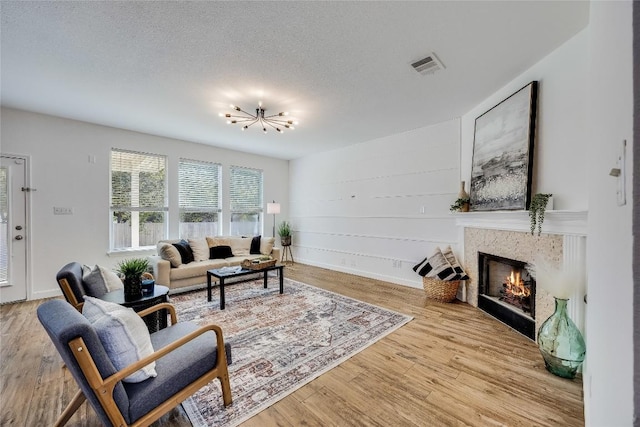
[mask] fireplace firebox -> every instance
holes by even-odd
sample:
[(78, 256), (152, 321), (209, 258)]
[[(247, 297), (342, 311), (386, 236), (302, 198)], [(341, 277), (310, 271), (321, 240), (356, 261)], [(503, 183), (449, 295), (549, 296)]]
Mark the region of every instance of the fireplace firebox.
[(478, 284), (478, 307), (499, 320), (531, 339), (535, 341), (535, 281), (526, 269), (527, 263), (494, 255), (478, 252), (479, 279)]

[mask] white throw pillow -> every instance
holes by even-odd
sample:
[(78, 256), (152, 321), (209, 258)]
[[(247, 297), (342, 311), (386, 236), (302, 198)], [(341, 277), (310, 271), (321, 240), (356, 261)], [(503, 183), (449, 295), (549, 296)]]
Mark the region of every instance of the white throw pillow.
[(99, 269), (109, 291), (110, 292), (118, 289), (122, 289), (124, 286), (122, 281), (115, 271), (113, 271), (102, 266), (97, 266)]
[(97, 265), (92, 268), (87, 266), (83, 266), (83, 280), (87, 293), (92, 296), (100, 296), (108, 292), (123, 288), (123, 284), (122, 282), (116, 273), (102, 266)]
[(220, 236), (216, 236), (214, 237), (206, 237), (206, 240), (209, 247), (224, 246), (230, 246), (230, 243), (232, 239), (233, 238)]
[(209, 246), (205, 237), (200, 239), (188, 239), (188, 242), (192, 250), (194, 258), (194, 261), (203, 261), (209, 259)]
[(275, 237), (265, 237), (263, 236), (261, 240), (260, 250), (261, 254), (266, 255), (271, 255), (274, 245), (275, 241)]
[[(109, 358), (116, 369), (120, 370), (153, 353), (154, 351), (148, 330), (144, 322), (136, 312), (132, 309), (91, 297), (86, 297), (82, 313), (93, 326)], [(137, 383), (152, 377), (156, 377), (155, 362), (152, 362), (124, 379), (123, 382)]]
[(234, 256), (246, 256), (250, 255), (250, 249), (252, 238), (244, 238), (239, 237), (235, 238), (229, 239), (229, 245), (231, 248)]

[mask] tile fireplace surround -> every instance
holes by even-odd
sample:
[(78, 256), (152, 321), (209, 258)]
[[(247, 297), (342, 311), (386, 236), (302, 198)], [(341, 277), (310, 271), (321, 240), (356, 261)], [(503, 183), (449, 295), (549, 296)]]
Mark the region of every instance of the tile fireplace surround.
[[(546, 212), (542, 236), (531, 235), (528, 211), (497, 211), (495, 212), (474, 212), (454, 214), (462, 235), (464, 259), (464, 267), (470, 278), (459, 292), (459, 298), (476, 307), (478, 306), (478, 251), (526, 262), (533, 262), (538, 254), (543, 256), (550, 263), (557, 266), (562, 264), (575, 266), (585, 272), (587, 216), (587, 211), (550, 211)], [(538, 287), (535, 304), (536, 308), (535, 322), (537, 331), (542, 323), (553, 313), (554, 307), (553, 297)], [(586, 286), (576, 291), (569, 301), (568, 308), (569, 315), (583, 333), (585, 308), (584, 297)]]

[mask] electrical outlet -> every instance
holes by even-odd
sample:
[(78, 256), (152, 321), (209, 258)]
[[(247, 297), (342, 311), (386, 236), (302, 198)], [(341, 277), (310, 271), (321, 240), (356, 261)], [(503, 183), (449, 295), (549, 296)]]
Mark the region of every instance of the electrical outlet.
[(53, 207), (54, 216), (55, 215), (73, 215), (73, 208), (71, 207)]

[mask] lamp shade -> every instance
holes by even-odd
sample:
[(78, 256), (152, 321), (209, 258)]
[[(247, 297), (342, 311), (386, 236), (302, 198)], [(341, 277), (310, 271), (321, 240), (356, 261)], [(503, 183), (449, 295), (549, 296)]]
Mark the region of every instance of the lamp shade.
[(267, 214), (279, 214), (280, 212), (280, 205), (281, 204), (273, 202), (275, 203), (267, 203)]

